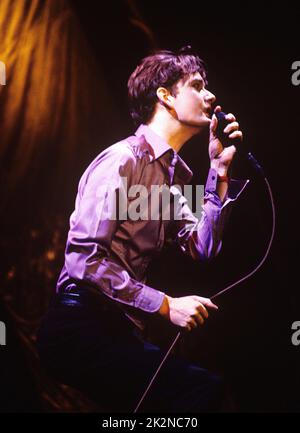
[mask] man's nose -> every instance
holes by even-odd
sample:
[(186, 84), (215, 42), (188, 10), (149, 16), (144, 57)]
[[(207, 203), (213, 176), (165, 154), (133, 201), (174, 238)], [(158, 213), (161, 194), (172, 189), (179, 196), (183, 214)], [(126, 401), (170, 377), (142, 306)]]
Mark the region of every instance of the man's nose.
[(205, 100), (211, 104), (213, 104), (216, 100), (216, 96), (211, 92), (207, 90), (206, 91)]

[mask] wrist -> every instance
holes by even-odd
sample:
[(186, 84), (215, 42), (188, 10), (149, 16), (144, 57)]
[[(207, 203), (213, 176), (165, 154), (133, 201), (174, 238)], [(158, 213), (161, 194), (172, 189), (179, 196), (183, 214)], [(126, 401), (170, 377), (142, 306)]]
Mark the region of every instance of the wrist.
[(218, 160), (211, 160), (211, 168), (215, 170), (218, 176), (223, 177), (228, 175), (228, 169), (229, 167), (222, 164), (220, 164)]
[(171, 299), (172, 298), (167, 295), (165, 295), (163, 299), (162, 303), (158, 311), (159, 314), (163, 317), (167, 319), (169, 319), (170, 315), (170, 312), (169, 303)]
[(230, 180), (228, 176), (229, 175), (217, 175), (217, 182), (224, 182), (229, 183), (229, 179)]

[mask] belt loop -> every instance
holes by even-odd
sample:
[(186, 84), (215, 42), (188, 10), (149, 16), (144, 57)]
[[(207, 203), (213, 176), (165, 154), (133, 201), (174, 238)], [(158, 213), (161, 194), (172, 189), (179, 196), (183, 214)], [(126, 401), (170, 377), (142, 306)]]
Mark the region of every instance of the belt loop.
[(73, 291), (77, 291), (76, 288), (77, 290), (77, 285), (74, 283), (70, 283), (72, 284), (69, 284), (65, 287), (63, 291), (64, 293), (68, 293), (72, 291), (73, 289)]

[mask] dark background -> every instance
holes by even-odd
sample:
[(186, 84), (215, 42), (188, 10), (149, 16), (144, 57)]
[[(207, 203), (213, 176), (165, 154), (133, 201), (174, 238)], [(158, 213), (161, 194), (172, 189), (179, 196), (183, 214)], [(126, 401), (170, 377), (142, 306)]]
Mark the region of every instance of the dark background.
[[(139, 60), (148, 54), (151, 48), (177, 49), (189, 43), (207, 63), (209, 88), (216, 96), (224, 111), (234, 112), (244, 133), (245, 142), (262, 164), (272, 188), (276, 209), (276, 232), (271, 251), (263, 267), (252, 277), (215, 301), (221, 309), (203, 329), (188, 335), (178, 349), (183, 355), (223, 374), (230, 385), (237, 412), (300, 412), (300, 403), (297, 394), (300, 383), (299, 362), (300, 347), (291, 344), (291, 324), (300, 319), (299, 296), (297, 277), (298, 216), (297, 212), (298, 192), (299, 103), (300, 87), (291, 84), (291, 64), (300, 58), (296, 23), (298, 16), (296, 11), (273, 7), (264, 9), (259, 5), (209, 5), (196, 2), (186, 2), (177, 5), (172, 2), (113, 1), (109, 4), (89, 1), (73, 0), (71, 4), (78, 18), (89, 45), (102, 69), (115, 110), (115, 124), (111, 124), (111, 133), (102, 140), (101, 136), (84, 151), (72, 173), (68, 194), (57, 199), (57, 211), (61, 216), (61, 243), (65, 241), (68, 219), (73, 207), (78, 180), (82, 170), (101, 149), (130, 134), (134, 128), (128, 114), (126, 88), (127, 79)], [(235, 176), (252, 180), (236, 205), (225, 233), (223, 249), (217, 259), (207, 264), (197, 263), (183, 256), (180, 252), (168, 249), (152, 264), (148, 283), (160, 289), (168, 288), (170, 294), (197, 293), (204, 296), (210, 296), (252, 270), (264, 255), (271, 232), (272, 216), (270, 202), (264, 182), (238, 156), (234, 166)], [(193, 138), (184, 148), (181, 155), (194, 172), (194, 184), (204, 184), (208, 168), (207, 148), (204, 140)], [(26, 406), (20, 392), (19, 411), (39, 408), (33, 397)], [(131, 19), (137, 15), (151, 32), (151, 39)], [(19, 388), (23, 391), (32, 387), (20, 379)], [(72, 410), (72, 394), (68, 394), (69, 410)], [(49, 295), (39, 308), (44, 312)], [(61, 251), (57, 265), (58, 271), (63, 259)], [(66, 407), (62, 403), (54, 405), (58, 410)], [(8, 411), (15, 403), (8, 402)], [(80, 85), (85, 85), (84, 76)]]

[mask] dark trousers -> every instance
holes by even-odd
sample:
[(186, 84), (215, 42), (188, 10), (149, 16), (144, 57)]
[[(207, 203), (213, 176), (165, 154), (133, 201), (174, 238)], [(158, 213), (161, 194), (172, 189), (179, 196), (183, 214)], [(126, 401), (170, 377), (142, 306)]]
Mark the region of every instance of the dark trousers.
[[(133, 412), (162, 359), (164, 354), (157, 346), (144, 342), (136, 336), (134, 327), (123, 314), (116, 309), (99, 306), (87, 296), (62, 294), (56, 295), (41, 325), (37, 338), (37, 345), (41, 362), (49, 374), (59, 381), (79, 389), (96, 402), (105, 412)], [(189, 363), (182, 359), (170, 356), (152, 385), (148, 395), (140, 407), (139, 412), (214, 412), (219, 410), (223, 396), (223, 384), (220, 378), (197, 365)]]

